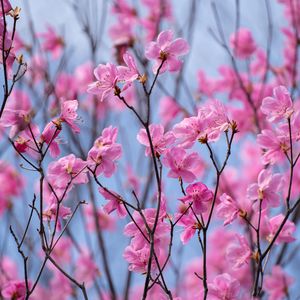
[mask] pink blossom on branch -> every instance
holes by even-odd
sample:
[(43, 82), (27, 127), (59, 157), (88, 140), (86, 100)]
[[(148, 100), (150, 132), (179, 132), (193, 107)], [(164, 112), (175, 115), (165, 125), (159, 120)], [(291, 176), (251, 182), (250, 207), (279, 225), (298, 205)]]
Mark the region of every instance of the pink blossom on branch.
[(290, 117), (294, 110), (292, 100), (290, 96), (289, 92), (286, 87), (282, 86), (278, 86), (273, 89), (273, 93), (274, 97), (268, 97), (264, 98), (262, 104), (261, 109), (263, 113), (267, 115), (267, 120), (270, 122), (276, 122), (282, 120), (283, 118), (288, 119), (286, 118)]
[(164, 165), (170, 169), (168, 173), (168, 177), (180, 179), (188, 183), (192, 182), (202, 175), (204, 171), (204, 163), (196, 152), (191, 152), (193, 153), (189, 154), (182, 148), (176, 147), (167, 151), (162, 161)]
[[(181, 69), (182, 61), (177, 57), (187, 54), (189, 50), (189, 46), (187, 42), (182, 38), (178, 38), (174, 40), (173, 33), (170, 29), (162, 32), (158, 35), (156, 42), (151, 42), (148, 46), (145, 52), (146, 58), (150, 60), (154, 60), (153, 72), (155, 75), (160, 67), (160, 73), (163, 73), (167, 71), (175, 72)], [(165, 62), (162, 64), (163, 60)]]
[[(164, 133), (164, 127), (161, 125), (151, 124), (149, 127), (150, 134), (154, 150), (155, 156), (159, 156), (165, 153), (170, 146), (175, 142), (175, 137), (173, 133), (171, 132)], [(152, 155), (150, 146), (150, 142), (147, 134), (146, 129), (142, 128), (139, 132), (137, 136), (137, 140), (142, 144), (146, 146), (145, 154), (148, 156)]]
[(200, 182), (195, 182), (197, 183), (190, 184), (186, 189), (186, 196), (178, 199), (185, 203), (192, 203), (192, 205), (193, 209), (196, 214), (200, 214), (206, 212), (213, 199), (213, 195), (214, 196), (212, 191), (208, 189), (206, 185)]
[(258, 182), (252, 184), (248, 187), (247, 194), (248, 198), (253, 201), (262, 201), (262, 208), (277, 207), (280, 203), (280, 198), (279, 193), (282, 187), (283, 183), (283, 179), (281, 174), (272, 174), (272, 171), (269, 169), (263, 169), (258, 176)]

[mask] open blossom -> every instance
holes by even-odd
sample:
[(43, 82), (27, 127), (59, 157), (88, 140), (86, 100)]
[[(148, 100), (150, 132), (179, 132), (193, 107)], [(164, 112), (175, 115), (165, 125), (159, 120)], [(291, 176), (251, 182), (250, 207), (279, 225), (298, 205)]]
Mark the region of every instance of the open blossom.
[[(171, 72), (176, 72), (181, 68), (182, 62), (178, 57), (187, 54), (189, 50), (189, 45), (184, 39), (180, 38), (173, 40), (173, 33), (170, 29), (162, 32), (158, 35), (157, 42), (151, 42), (148, 46), (145, 52), (145, 56), (150, 60), (155, 60), (155, 63), (153, 67), (153, 71), (156, 75), (160, 67), (160, 73), (166, 72), (168, 70)], [(165, 62), (162, 64), (163, 60)]]
[(242, 299), (240, 296), (240, 285), (239, 281), (228, 274), (226, 273), (222, 273), (224, 274), (219, 275), (214, 278), (213, 282), (208, 285), (209, 295), (209, 299), (214, 300), (219, 300), (226, 299), (235, 300)]
[(171, 170), (168, 173), (168, 177), (181, 179), (186, 182), (189, 183), (193, 181), (198, 177), (202, 175), (204, 170), (204, 165), (198, 154), (195, 152), (189, 154), (182, 148), (176, 147), (166, 152), (165, 156), (163, 159), (163, 164)]
[(119, 80), (126, 82), (122, 89), (122, 91), (126, 90), (132, 83), (134, 81), (140, 76), (138, 71), (137, 68), (136, 63), (133, 56), (128, 52), (125, 52), (124, 56), (123, 54), (123, 59), (126, 65), (127, 66), (118, 66)]
[(217, 206), (216, 210), (217, 216), (223, 219), (224, 219), (224, 226), (230, 224), (235, 220), (238, 215), (240, 211), (237, 202), (228, 195), (224, 193), (219, 197), (220, 202)]
[(122, 199), (121, 196), (111, 191), (105, 190), (105, 189), (100, 187), (99, 190), (100, 194), (107, 200), (110, 201), (104, 206), (103, 210), (108, 214), (109, 214), (115, 210), (116, 210), (119, 217), (125, 217), (127, 214), (127, 212)]
[(274, 122), (282, 120), (283, 118), (287, 118), (290, 117), (293, 112), (293, 105), (291, 97), (289, 92), (286, 87), (282, 86), (278, 86), (273, 89), (273, 97), (268, 97), (264, 98), (262, 104), (261, 109), (263, 113), (267, 115), (267, 120), (270, 122)]
[(284, 152), (288, 151), (290, 147), (289, 137), (287, 133), (279, 128), (275, 132), (271, 130), (267, 129), (261, 131), (263, 132), (257, 136), (257, 142), (261, 148), (265, 150), (262, 157), (262, 162), (265, 164), (273, 164), (280, 161), (284, 160), (285, 158)]
[(47, 29), (47, 31), (43, 33), (40, 33), (39, 35), (43, 40), (42, 45), (42, 49), (46, 51), (50, 51), (54, 59), (57, 59), (60, 55), (64, 46), (64, 42), (62, 38), (56, 33), (54, 28), (52, 26), (48, 26)]
[[(173, 133), (171, 132), (164, 133), (164, 128), (162, 125), (158, 124), (151, 124), (149, 127), (150, 134), (155, 154), (157, 156), (164, 154), (168, 147), (174, 143), (175, 141), (175, 137)], [(148, 156), (151, 155), (151, 151), (150, 144), (147, 134), (146, 129), (142, 128), (139, 132), (137, 136), (138, 141), (142, 144), (146, 146), (145, 154)]]
[[(135, 221), (136, 222), (131, 222), (126, 225), (124, 229), (124, 234), (127, 236), (132, 237), (131, 243), (135, 249), (141, 249), (145, 247), (148, 243), (143, 236), (149, 236), (149, 234), (143, 218), (141, 216), (136, 210), (132, 215)], [(170, 227), (168, 223), (164, 222), (165, 215), (160, 212), (154, 238), (155, 243), (158, 247), (165, 242), (164, 237), (168, 236), (170, 231)], [(142, 211), (147, 221), (150, 231), (153, 227), (155, 222), (157, 210), (153, 208), (148, 208)]]
[(232, 34), (230, 38), (230, 45), (232, 49), (233, 49), (236, 56), (242, 59), (244, 59), (248, 58), (254, 53), (256, 49), (256, 45), (253, 39), (253, 38), (252, 34), (250, 30), (246, 28), (240, 28), (237, 32)]
[(174, 126), (173, 130), (174, 134), (179, 140), (179, 144), (181, 147), (188, 148), (192, 147), (195, 142), (199, 140), (215, 141), (219, 139), (221, 133), (225, 131), (229, 128), (230, 124), (227, 114), (226, 110), (223, 104), (217, 100), (213, 99), (205, 103), (205, 105), (201, 106), (198, 111), (198, 115), (196, 117), (192, 117), (186, 118), (182, 121)]
[(121, 145), (116, 143), (118, 129), (110, 126), (103, 130), (102, 135), (95, 141), (93, 146), (88, 153), (87, 161), (90, 167), (94, 168), (96, 175), (104, 174), (105, 177), (111, 177), (114, 172), (115, 172), (116, 168), (116, 160), (120, 158), (122, 153), (122, 149)]
[(10, 137), (14, 137), (16, 134), (25, 129), (30, 122), (32, 117), (32, 106), (28, 95), (24, 91), (18, 90), (13, 90), (13, 91), (6, 105), (2, 116), (0, 121), (0, 125), (4, 127), (10, 127)]
[(183, 198), (178, 199), (185, 203), (190, 202), (194, 204), (192, 206), (195, 213), (198, 214), (206, 212), (214, 196), (212, 191), (208, 189), (206, 185), (200, 182), (195, 182), (197, 183), (190, 184), (186, 189), (186, 194)]
[(272, 272), (271, 274), (265, 275), (264, 284), (264, 289), (267, 293), (269, 296), (268, 300), (285, 300), (288, 295), (288, 289), (290, 285), (294, 282), (294, 279), (284, 272), (284, 270), (278, 265), (277, 265), (273, 267)]
[(283, 179), (281, 174), (272, 174), (272, 171), (269, 169), (263, 169), (258, 176), (258, 182), (252, 184), (248, 187), (247, 194), (248, 198), (253, 201), (259, 200), (262, 201), (262, 208), (271, 207), (277, 207), (280, 203), (280, 197), (278, 193), (282, 189)]
[(77, 117), (78, 101), (76, 100), (66, 100), (68, 101), (63, 101), (61, 105), (61, 110), (60, 119), (62, 122), (66, 122), (75, 133), (79, 133), (80, 131), (79, 127), (74, 123), (76, 121)]
[[(296, 231), (296, 227), (294, 223), (288, 220), (287, 220), (284, 225), (282, 229), (277, 237), (275, 241), (275, 244), (286, 243), (292, 242), (296, 239), (292, 236), (295, 231)], [(269, 234), (268, 234), (267, 238), (268, 242), (272, 240), (283, 221), (285, 217), (281, 214), (275, 216), (268, 220), (267, 225)]]
[(248, 243), (244, 236), (237, 234), (236, 237), (236, 242), (232, 242), (228, 247), (226, 251), (226, 256), (227, 260), (231, 263), (233, 269), (237, 269), (241, 267), (245, 264), (249, 263), (252, 254)]
[(177, 225), (183, 227), (183, 231), (180, 236), (180, 238), (182, 242), (184, 245), (188, 243), (192, 237), (193, 237), (197, 230), (201, 230), (202, 228), (202, 226), (195, 217), (194, 214), (190, 213), (188, 213), (182, 216), (182, 213), (179, 213), (174, 216), (176, 216), (176, 220), (179, 220)]
[[(124, 259), (129, 263), (128, 271), (133, 271), (138, 273), (142, 273), (142, 274), (147, 272), (147, 268), (148, 264), (150, 250), (149, 247), (145, 247), (141, 249), (136, 249), (131, 245), (130, 245), (125, 248), (123, 255)], [(155, 269), (155, 262), (153, 259), (152, 264), (152, 270)]]
[(108, 63), (105, 65), (101, 64), (94, 70), (94, 74), (97, 80), (89, 85), (87, 91), (92, 94), (98, 95), (100, 99), (100, 101), (102, 101), (109, 98), (114, 96), (115, 94), (119, 74), (116, 66), (112, 64)]
[(79, 158), (75, 157), (74, 153), (69, 155), (61, 158), (57, 161), (51, 162), (48, 167), (48, 177), (49, 183), (53, 185), (53, 187), (64, 189), (68, 186), (69, 182), (72, 181), (72, 184), (80, 184), (87, 183), (88, 181), (86, 165), (86, 162)]

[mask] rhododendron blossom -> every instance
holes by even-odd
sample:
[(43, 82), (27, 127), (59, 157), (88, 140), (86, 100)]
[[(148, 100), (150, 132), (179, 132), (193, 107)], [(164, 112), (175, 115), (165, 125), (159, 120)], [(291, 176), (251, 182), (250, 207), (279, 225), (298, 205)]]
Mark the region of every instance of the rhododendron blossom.
[(279, 86), (275, 88), (274, 87), (273, 93), (274, 97), (268, 97), (264, 98), (262, 104), (261, 109), (263, 113), (267, 115), (267, 120), (270, 122), (275, 122), (281, 120), (282, 118), (286, 118), (290, 117), (293, 112), (293, 106), (291, 98), (289, 93), (285, 86)]
[(178, 71), (181, 68), (182, 62), (178, 57), (187, 54), (189, 50), (189, 46), (187, 42), (182, 38), (178, 38), (174, 40), (173, 36), (173, 32), (171, 30), (167, 30), (160, 33), (157, 38), (157, 42), (151, 42), (148, 46), (145, 53), (147, 59), (156, 61), (153, 67), (153, 73), (155, 74), (158, 72), (163, 73), (167, 71), (174, 72)]

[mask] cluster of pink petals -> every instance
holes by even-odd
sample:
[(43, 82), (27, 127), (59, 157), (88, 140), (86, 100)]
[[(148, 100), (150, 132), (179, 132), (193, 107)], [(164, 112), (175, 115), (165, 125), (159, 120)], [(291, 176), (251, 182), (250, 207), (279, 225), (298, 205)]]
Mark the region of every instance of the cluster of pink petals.
[(170, 169), (167, 176), (173, 178), (177, 178), (183, 181), (188, 183), (192, 182), (202, 175), (204, 171), (204, 164), (197, 152), (193, 152), (189, 154), (182, 148), (178, 147), (174, 147), (166, 152), (164, 157), (162, 161), (164, 165)]
[(245, 59), (249, 58), (255, 51), (256, 49), (256, 45), (251, 32), (249, 29), (245, 28), (240, 28), (237, 32), (232, 34), (230, 38), (230, 45), (231, 47), (234, 51), (234, 53), (238, 58)]
[(64, 190), (72, 185), (77, 184), (83, 184), (88, 182), (87, 171), (87, 163), (81, 159), (76, 157), (73, 153), (68, 155), (56, 161), (51, 162), (48, 167), (47, 177), (48, 181), (54, 189), (60, 189)]
[(167, 71), (175, 72), (181, 69), (182, 61), (177, 57), (187, 54), (189, 50), (189, 46), (187, 42), (182, 38), (178, 38), (174, 40), (174, 35), (171, 30), (167, 30), (160, 33), (157, 38), (157, 42), (151, 42), (148, 46), (145, 52), (145, 56), (150, 60), (154, 60), (155, 64), (154, 63), (153, 70), (154, 74), (157, 74), (157, 72), (163, 73)]
[(193, 210), (196, 214), (200, 214), (206, 212), (214, 197), (213, 192), (209, 189), (208, 189), (206, 185), (201, 182), (197, 182), (187, 186), (186, 191), (186, 195), (183, 197), (178, 200), (180, 200), (184, 203), (192, 203), (192, 206)]
[(123, 83), (122, 91), (126, 90), (131, 86), (132, 82), (139, 78), (139, 74), (137, 68), (134, 58), (128, 51), (123, 55), (123, 59), (126, 65), (127, 66), (117, 66), (108, 62), (107, 65), (101, 64), (94, 70), (94, 74), (97, 80), (89, 85), (87, 91), (92, 94), (97, 95), (101, 101), (112, 98), (121, 91), (117, 83)]
[(6, 127), (10, 127), (10, 137), (13, 137), (21, 131), (25, 129), (31, 120), (32, 112), (32, 108), (31, 103), (27, 94), (23, 91), (16, 89), (12, 93), (6, 105), (0, 122), (0, 126)]
[[(164, 127), (160, 124), (151, 124), (149, 127), (150, 134), (155, 155), (159, 156), (165, 153), (170, 146), (175, 143), (175, 137), (173, 133), (171, 132), (164, 133)], [(137, 136), (137, 140), (142, 144), (146, 146), (145, 154), (148, 156), (152, 155), (151, 151), (150, 142), (147, 134), (146, 129), (142, 128), (139, 132)]]
[(275, 131), (268, 129), (262, 130), (261, 134), (257, 134), (257, 142), (262, 149), (264, 149), (264, 152), (262, 156), (262, 162), (265, 164), (274, 164), (281, 161), (286, 158), (284, 153), (290, 149), (290, 145), (288, 132), (282, 127), (280, 128), (276, 128)]
[(179, 145), (185, 148), (190, 148), (197, 140), (202, 139), (209, 141), (215, 141), (219, 139), (221, 133), (225, 131), (229, 128), (229, 120), (225, 108), (223, 104), (216, 100), (210, 100), (204, 105), (199, 108), (197, 117), (192, 117), (186, 118), (182, 121), (174, 126), (173, 131), (176, 138), (179, 139)]
[(264, 98), (262, 103), (261, 110), (266, 116), (267, 114), (267, 120), (270, 122), (276, 122), (290, 117), (294, 110), (292, 100), (289, 92), (286, 87), (282, 86), (278, 86), (273, 89), (273, 97), (268, 97)]
[(258, 182), (251, 184), (248, 188), (247, 193), (247, 197), (254, 202), (258, 200), (262, 202), (262, 208), (276, 207), (280, 205), (280, 197), (279, 192), (281, 191), (283, 183), (283, 178), (281, 174), (273, 174), (270, 169), (263, 169), (258, 176)]
[(102, 174), (106, 177), (111, 177), (114, 172), (115, 172), (116, 168), (116, 161), (120, 158), (122, 153), (122, 149), (121, 145), (116, 143), (118, 131), (118, 129), (110, 126), (103, 130), (102, 135), (95, 141), (93, 146), (88, 153), (87, 161), (89, 166), (94, 170), (97, 176)]
[[(280, 232), (275, 241), (275, 244), (288, 243), (295, 241), (295, 238), (291, 235), (296, 231), (296, 227), (294, 223), (292, 221), (288, 220), (287, 220), (284, 225)], [(267, 232), (268, 230), (267, 240), (270, 241), (273, 239), (278, 229), (279, 229), (285, 218), (284, 215), (280, 214), (270, 218), (267, 222)]]
[[(135, 211), (132, 216), (136, 222), (131, 222), (126, 225), (124, 229), (124, 235), (131, 237), (130, 245), (126, 247), (123, 256), (129, 264), (129, 270), (142, 273), (146, 272), (148, 263), (150, 250), (149, 237), (147, 226), (145, 225), (143, 217), (139, 213)], [(170, 226), (164, 220), (164, 215), (165, 214), (161, 213), (158, 218), (158, 224), (157, 222), (154, 238), (155, 251), (158, 256), (159, 261), (163, 260), (169, 241), (169, 234)], [(151, 231), (155, 223), (157, 209), (149, 208), (142, 211), (149, 227)], [(156, 270), (157, 266), (154, 259), (152, 262), (152, 270)], [(144, 238), (147, 237), (148, 241)]]
[(103, 210), (108, 214), (116, 210), (119, 217), (122, 218), (126, 216), (127, 214), (127, 212), (122, 199), (120, 195), (116, 194), (115, 192), (109, 191), (105, 189), (100, 187), (99, 190), (100, 194), (107, 200), (110, 201), (104, 206)]
[(224, 225), (227, 225), (232, 223), (237, 217), (240, 211), (240, 209), (237, 202), (231, 197), (225, 193), (223, 193), (219, 198), (219, 202), (216, 209), (217, 215), (219, 218), (224, 219)]
[(272, 273), (265, 276), (264, 283), (264, 289), (267, 293), (269, 297), (268, 299), (271, 300), (281, 300), (286, 299), (288, 290), (288, 289), (292, 284), (294, 281), (294, 279), (285, 273), (279, 265), (275, 265), (272, 270)]
[(196, 232), (196, 231), (201, 229), (201, 225), (196, 218), (193, 213), (189, 211), (189, 212), (182, 216), (182, 213), (175, 214), (176, 220), (179, 220), (178, 223), (179, 226), (183, 227), (183, 231), (180, 236), (180, 239), (184, 245), (188, 243), (194, 235)]

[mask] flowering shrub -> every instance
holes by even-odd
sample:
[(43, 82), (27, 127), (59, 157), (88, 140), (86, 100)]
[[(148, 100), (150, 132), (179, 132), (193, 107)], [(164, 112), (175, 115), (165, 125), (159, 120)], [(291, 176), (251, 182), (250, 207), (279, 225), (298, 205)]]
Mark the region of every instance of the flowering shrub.
[[(229, 60), (219, 66), (218, 75), (212, 78), (205, 69), (201, 69), (193, 55), (199, 50), (192, 44), (198, 31), (197, 14), (202, 8), (196, 0), (184, 1), (185, 22), (176, 17), (175, 1), (167, 0), (73, 1), (68, 4), (85, 39), (83, 44), (76, 42), (76, 49), (88, 49), (91, 55), (82, 62), (72, 57), (70, 37), (56, 26), (48, 24), (44, 30), (37, 27), (28, 5), (24, 10), (14, 6), (13, 0), (0, 0), (0, 62), (3, 85), (0, 107), (0, 300), (49, 299), (70, 299), (175, 299), (180, 300), (297, 299), (299, 271), (292, 267), (299, 262), (297, 232), (300, 210), (300, 118), (299, 91), (300, 0), (279, 0), (275, 7), (283, 12), (286, 20), (281, 30), (284, 39), (283, 50), (274, 44), (274, 26), (271, 3), (267, 0), (263, 9), (268, 26), (263, 47), (252, 30), (241, 22), (242, 7), (235, 1), (235, 25), (225, 24), (223, 5), (212, 2), (210, 7), (204, 6), (212, 15), (214, 22), (209, 32), (216, 46), (220, 46)], [(20, 17), (28, 21), (25, 34), (18, 30)]]

